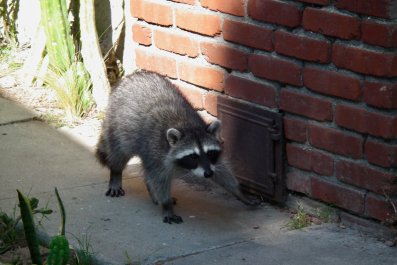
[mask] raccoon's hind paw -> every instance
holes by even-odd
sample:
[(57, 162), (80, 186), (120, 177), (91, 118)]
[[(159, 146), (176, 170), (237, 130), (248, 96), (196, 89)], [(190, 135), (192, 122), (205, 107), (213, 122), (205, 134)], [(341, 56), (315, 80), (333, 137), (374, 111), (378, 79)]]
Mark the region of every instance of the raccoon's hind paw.
[(108, 196), (115, 197), (124, 196), (125, 194), (124, 190), (120, 187), (116, 188), (110, 187), (107, 191), (105, 195)]
[(165, 223), (171, 224), (174, 223), (178, 224), (183, 223), (183, 219), (180, 216), (174, 214), (170, 215), (164, 216), (163, 221)]

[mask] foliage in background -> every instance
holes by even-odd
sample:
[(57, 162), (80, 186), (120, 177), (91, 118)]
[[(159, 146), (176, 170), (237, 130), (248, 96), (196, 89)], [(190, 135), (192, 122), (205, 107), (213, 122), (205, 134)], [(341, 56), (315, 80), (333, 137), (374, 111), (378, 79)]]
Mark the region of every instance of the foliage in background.
[(68, 19), (68, 12), (65, 0), (41, 0), (40, 3), (42, 18), (41, 22), (46, 36), (46, 49), (49, 60), (49, 64), (47, 72), (44, 76), (44, 83), (56, 91), (60, 107), (64, 108), (68, 120), (72, 121), (77, 117), (81, 117), (89, 111), (93, 103), (91, 96), (91, 89), (92, 85), (90, 77), (80, 58), (77, 53), (74, 40), (71, 34), (70, 23)]
[(92, 105), (92, 99), (90, 91), (91, 82), (88, 74), (85, 70), (84, 65), (78, 61), (74, 61), (65, 72), (54, 67), (48, 67), (47, 73), (44, 77), (44, 81), (48, 86), (56, 91), (59, 105), (65, 110), (67, 120), (72, 121), (77, 117), (80, 117), (88, 112)]
[(22, 60), (16, 56), (19, 51), (20, 53), (20, 49), (16, 43), (12, 42), (0, 42), (0, 78), (1, 78), (8, 75), (21, 68), (23, 64)]
[(9, 43), (11, 42), (18, 43), (17, 34), (16, 22), (17, 22), (19, 7), (19, 0), (0, 0), (0, 14), (2, 27), (2, 31), (1, 33), (4, 40)]

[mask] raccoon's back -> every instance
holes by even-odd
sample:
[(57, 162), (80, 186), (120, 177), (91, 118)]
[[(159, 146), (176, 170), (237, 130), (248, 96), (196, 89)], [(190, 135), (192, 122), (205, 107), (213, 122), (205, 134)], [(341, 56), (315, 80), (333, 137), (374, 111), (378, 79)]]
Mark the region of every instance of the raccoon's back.
[(122, 145), (127, 144), (128, 148), (136, 149), (136, 143), (149, 149), (152, 145), (158, 145), (152, 147), (157, 149), (166, 148), (165, 135), (166, 130), (170, 128), (179, 128), (177, 129), (189, 128), (206, 127), (202, 119), (170, 81), (159, 75), (151, 72), (141, 71), (123, 78), (111, 94), (108, 109), (105, 120), (107, 130), (111, 130), (121, 142)]
[[(149, 118), (152, 123), (165, 123), (174, 126), (184, 122), (197, 122), (201, 123), (201, 119), (191, 106), (170, 81), (155, 73), (144, 71), (130, 75), (122, 79), (110, 96), (110, 106), (107, 114), (115, 121), (121, 123), (125, 123), (126, 119), (133, 119), (138, 122), (147, 121)], [(118, 119), (122, 116), (123, 120)]]

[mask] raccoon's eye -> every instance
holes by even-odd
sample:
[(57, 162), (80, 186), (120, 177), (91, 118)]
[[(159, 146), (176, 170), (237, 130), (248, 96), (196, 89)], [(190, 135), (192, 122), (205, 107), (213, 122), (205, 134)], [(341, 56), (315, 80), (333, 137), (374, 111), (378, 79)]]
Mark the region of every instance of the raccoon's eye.
[(199, 161), (199, 156), (196, 154), (191, 154), (177, 160), (177, 164), (181, 167), (187, 169), (194, 169), (198, 167)]
[(220, 151), (216, 150), (211, 150), (207, 151), (207, 156), (209, 160), (212, 163), (210, 164), (215, 164), (217, 161), (219, 157), (220, 153)]

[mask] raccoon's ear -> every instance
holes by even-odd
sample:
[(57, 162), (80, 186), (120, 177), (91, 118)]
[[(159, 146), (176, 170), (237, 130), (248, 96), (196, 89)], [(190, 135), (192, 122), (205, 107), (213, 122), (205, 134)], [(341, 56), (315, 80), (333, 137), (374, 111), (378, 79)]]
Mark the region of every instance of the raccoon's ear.
[(168, 141), (171, 146), (173, 145), (181, 138), (182, 134), (181, 132), (174, 128), (171, 128), (167, 130), (166, 135)]
[(215, 120), (209, 124), (207, 128), (207, 132), (216, 136), (219, 137), (220, 133), (220, 128), (221, 122), (219, 120)]

